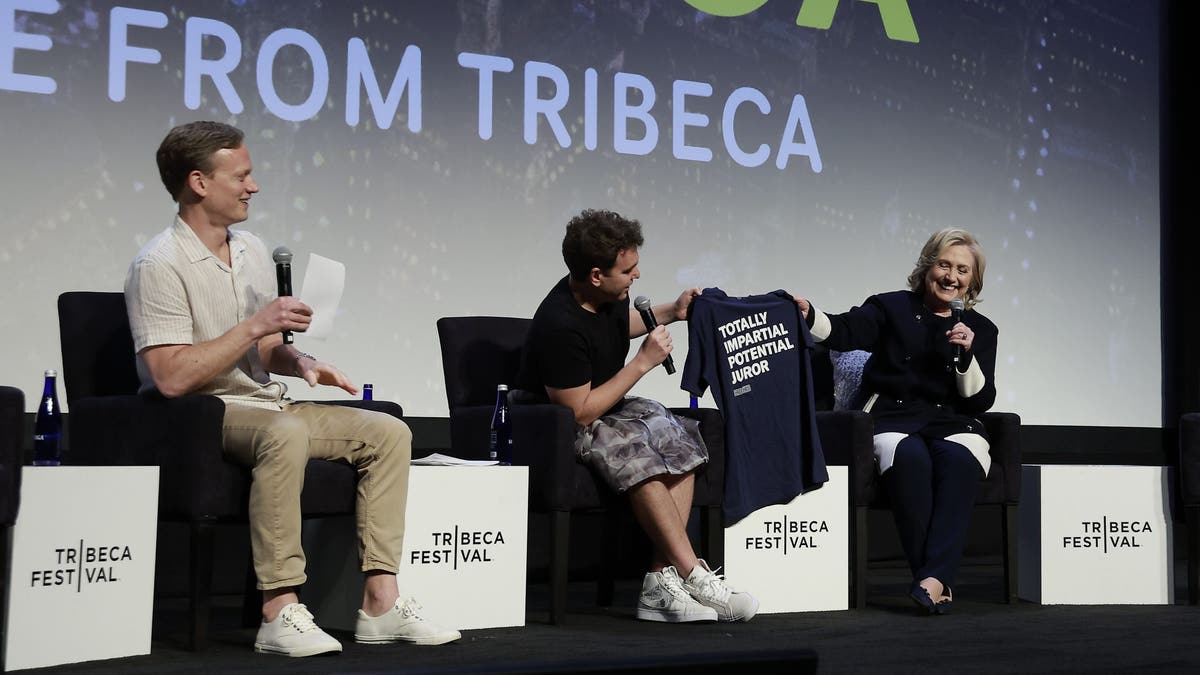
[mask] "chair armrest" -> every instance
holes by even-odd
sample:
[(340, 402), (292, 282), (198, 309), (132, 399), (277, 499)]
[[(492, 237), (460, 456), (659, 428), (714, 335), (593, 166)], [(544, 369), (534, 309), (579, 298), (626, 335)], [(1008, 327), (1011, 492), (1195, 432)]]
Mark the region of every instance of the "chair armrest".
[(0, 388), (0, 525), (12, 525), (16, 519), (19, 503), (24, 433), (24, 396), (21, 390), (6, 386)]
[(1188, 413), (1181, 416), (1179, 426), (1179, 475), (1180, 497), (1184, 506), (1191, 506), (1200, 505), (1200, 413)]
[[(73, 465), (151, 465), (160, 467), (160, 513), (170, 517), (219, 518), (238, 515), (228, 510), (228, 504), (245, 504), (248, 497), (245, 491), (244, 469), (225, 462), (222, 453), (222, 422), (225, 404), (215, 396), (193, 394), (176, 398), (167, 398), (152, 394), (82, 398), (73, 402), (70, 417), (72, 448), (66, 459)], [(164, 488), (178, 485), (204, 485), (204, 490), (169, 490)], [(226, 493), (236, 489), (236, 496)]]
[(1005, 503), (1014, 504), (1019, 503), (1022, 471), (1022, 458), (1020, 438), (1020, 430), (1021, 422), (1018, 414), (1005, 412), (986, 412), (977, 417), (984, 424), (991, 446), (989, 451), (994, 467), (998, 465), (1003, 469)]
[(874, 426), (869, 414), (856, 410), (840, 411), (817, 411), (816, 416), (818, 431), (827, 464), (848, 466), (849, 493), (852, 503), (858, 506), (869, 506), (876, 497), (877, 473), (875, 466), (873, 438)]
[(365, 400), (351, 399), (348, 400), (296, 401), (299, 402), (310, 402), (325, 405), (329, 405), (349, 407), (385, 413), (397, 418), (403, 419), (403, 410), (401, 406), (395, 402), (383, 400)]
[[(530, 509), (540, 511), (558, 511), (601, 506), (601, 497), (590, 471), (576, 460), (574, 442), (577, 426), (572, 412), (568, 407), (551, 404), (522, 404), (510, 407), (513, 447), (513, 464), (529, 466)], [(479, 459), (487, 459), (490, 424), (493, 406), (461, 406), (450, 411), (452, 453), (459, 457)]]

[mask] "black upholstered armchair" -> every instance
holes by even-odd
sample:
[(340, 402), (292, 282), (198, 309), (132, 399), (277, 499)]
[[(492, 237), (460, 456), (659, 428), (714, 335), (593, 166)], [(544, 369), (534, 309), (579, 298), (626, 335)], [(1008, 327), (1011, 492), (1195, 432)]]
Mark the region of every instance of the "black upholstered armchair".
[[(550, 578), (551, 592), (550, 623), (562, 623), (566, 611), (567, 557), (571, 512), (606, 508), (616, 495), (585, 466), (577, 461), (573, 450), (576, 427), (574, 416), (568, 407), (550, 404), (515, 405), (511, 409), (514, 464), (529, 466), (530, 510), (552, 515)], [(460, 457), (485, 458), (497, 384), (514, 384), (530, 319), (499, 317), (447, 317), (437, 321), (450, 415), (452, 451)], [(723, 533), (721, 516), (724, 476), (724, 422), (719, 412), (711, 409), (671, 409), (673, 413), (697, 419), (710, 455), (709, 466), (697, 473), (694, 506), (700, 507), (702, 522), (702, 551), (715, 568), (722, 558)], [(611, 580), (606, 577), (601, 583), (600, 604), (611, 603)]]
[(11, 553), (9, 545), (12, 529), (18, 513), (22, 464), (24, 399), (22, 390), (0, 385), (0, 650), (4, 645), (6, 636), (8, 597), (8, 582), (10, 573)]
[[(131, 334), (122, 293), (67, 292), (58, 299), (60, 334), (72, 445), (68, 462), (79, 465), (152, 465), (160, 467), (159, 518), (190, 524), (191, 557), (190, 561), (191, 647), (197, 651), (206, 647), (216, 523), (246, 521), (251, 474), (247, 468), (224, 461), (222, 454), (223, 401), (215, 396), (195, 394), (168, 399), (154, 392), (140, 394)], [(347, 464), (313, 459), (307, 466), (301, 502), (305, 518), (354, 514), (357, 472)], [(344, 401), (330, 403), (369, 408), (401, 417), (401, 407), (391, 402)], [(250, 610), (248, 602), (247, 616), (257, 615), (257, 604)]]
[(1187, 413), (1181, 416), (1179, 427), (1179, 453), (1178, 478), (1180, 502), (1184, 509), (1187, 538), (1186, 542), (1188, 563), (1187, 582), (1188, 604), (1193, 605), (1200, 604), (1200, 413)]
[[(818, 412), (818, 421), (827, 463), (848, 465), (851, 479), (850, 496), (853, 507), (851, 550), (852, 572), (852, 607), (865, 606), (868, 533), (868, 509), (889, 509), (888, 497), (874, 465), (873, 432), (870, 416), (860, 411), (831, 412)], [(1020, 419), (1015, 413), (990, 412), (977, 416), (986, 428), (991, 445), (992, 466), (987, 477), (979, 486), (975, 504), (998, 507), (1003, 541), (1004, 591), (1006, 602), (1015, 602), (1017, 589), (1017, 505), (1019, 500), (1021, 472)], [(819, 407), (830, 408), (834, 405), (834, 368), (827, 350), (819, 346), (812, 356), (815, 393)]]
[(22, 391), (12, 387), (0, 386), (0, 526), (10, 527), (14, 524), (18, 510), (22, 461), (23, 439), (24, 396)]

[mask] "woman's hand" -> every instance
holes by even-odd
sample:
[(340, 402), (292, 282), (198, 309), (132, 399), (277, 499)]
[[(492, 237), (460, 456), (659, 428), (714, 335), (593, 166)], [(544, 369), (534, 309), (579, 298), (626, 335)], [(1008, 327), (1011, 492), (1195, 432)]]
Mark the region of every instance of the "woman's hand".
[(949, 343), (962, 346), (964, 351), (969, 351), (973, 342), (974, 333), (962, 322), (958, 322), (946, 333)]
[(791, 294), (793, 299), (799, 307), (803, 317), (807, 320), (809, 311), (811, 306), (807, 299)]

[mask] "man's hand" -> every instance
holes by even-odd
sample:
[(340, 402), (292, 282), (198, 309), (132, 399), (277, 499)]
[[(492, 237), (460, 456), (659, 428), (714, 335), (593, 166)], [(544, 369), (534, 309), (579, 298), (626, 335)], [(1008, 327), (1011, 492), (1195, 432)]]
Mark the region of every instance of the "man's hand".
[(312, 312), (311, 308), (293, 296), (285, 296), (277, 298), (254, 314), (249, 321), (257, 337), (262, 337), (287, 330), (294, 332), (304, 332), (311, 323)]
[(672, 350), (672, 342), (670, 333), (664, 325), (660, 325), (648, 334), (640, 347), (635, 359), (641, 359), (644, 367), (644, 372), (648, 372), (665, 360)]
[(702, 294), (701, 288), (693, 288), (684, 290), (674, 304), (672, 320), (686, 320), (690, 306), (694, 298)]
[(346, 391), (352, 395), (358, 395), (359, 389), (340, 370), (330, 364), (316, 360), (307, 356), (301, 356), (297, 362), (297, 369), (300, 376), (312, 387), (320, 385), (336, 386)]

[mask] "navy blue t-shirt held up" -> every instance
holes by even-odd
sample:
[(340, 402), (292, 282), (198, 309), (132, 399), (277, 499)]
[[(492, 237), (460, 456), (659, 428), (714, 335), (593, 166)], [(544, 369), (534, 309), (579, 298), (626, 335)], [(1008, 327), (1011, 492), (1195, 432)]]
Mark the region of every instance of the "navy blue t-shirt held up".
[(730, 297), (719, 288), (709, 288), (693, 300), (689, 313), (689, 349), (680, 387), (698, 397), (710, 387), (726, 421), (726, 450), (727, 460), (724, 513), (728, 525), (767, 505), (785, 503), (829, 480), (817, 430), (809, 352), (814, 342), (794, 300), (784, 290), (748, 297)]

